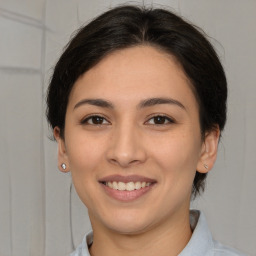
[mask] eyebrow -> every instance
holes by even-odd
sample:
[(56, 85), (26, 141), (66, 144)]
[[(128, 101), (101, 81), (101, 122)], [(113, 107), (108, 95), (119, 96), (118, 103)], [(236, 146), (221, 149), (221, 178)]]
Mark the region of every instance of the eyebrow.
[(185, 110), (186, 110), (185, 106), (180, 102), (171, 98), (152, 98), (144, 100), (139, 104), (139, 108), (141, 108), (153, 106), (161, 104), (167, 104), (176, 105)]
[(87, 104), (97, 106), (104, 108), (112, 108), (110, 109), (114, 108), (113, 104), (108, 101), (101, 99), (84, 99), (80, 101), (74, 106), (74, 110), (75, 109), (82, 105)]
[[(140, 102), (137, 107), (139, 109), (153, 106), (163, 104), (168, 104), (175, 105), (185, 110), (186, 110), (185, 106), (180, 102), (171, 98), (165, 98), (159, 97), (161, 98), (152, 98), (146, 99)], [(105, 108), (114, 109), (114, 105), (110, 102), (106, 100), (102, 99), (84, 99), (80, 101), (74, 106), (74, 110), (82, 105), (86, 105), (86, 104), (100, 107)]]

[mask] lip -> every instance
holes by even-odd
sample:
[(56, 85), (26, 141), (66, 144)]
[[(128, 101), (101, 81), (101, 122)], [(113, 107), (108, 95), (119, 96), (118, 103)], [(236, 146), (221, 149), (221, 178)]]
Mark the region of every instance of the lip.
[[(101, 186), (107, 195), (116, 200), (123, 202), (130, 202), (140, 198), (146, 194), (151, 191), (151, 190), (155, 185), (157, 183), (156, 180), (147, 177), (136, 175), (123, 176), (121, 175), (109, 175), (111, 176), (107, 176), (100, 179), (99, 182)], [(114, 182), (112, 181), (128, 183), (129, 182), (135, 182), (137, 181), (142, 182), (151, 183), (150, 185), (140, 189), (131, 191), (123, 190), (124, 191), (112, 189), (104, 184), (107, 182)]]

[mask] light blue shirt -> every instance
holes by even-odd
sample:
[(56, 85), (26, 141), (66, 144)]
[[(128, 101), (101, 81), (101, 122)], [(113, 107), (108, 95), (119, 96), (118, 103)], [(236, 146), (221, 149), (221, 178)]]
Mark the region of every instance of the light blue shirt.
[[(204, 214), (201, 212), (193, 209), (190, 213), (190, 222), (193, 233), (191, 238), (189, 242), (186, 246), (178, 256), (247, 256), (241, 253), (234, 249), (225, 246), (218, 242), (213, 239), (210, 231), (207, 224)], [(90, 256), (88, 245), (91, 245), (93, 241), (93, 232), (89, 232), (84, 238), (81, 244), (77, 248), (70, 256)]]

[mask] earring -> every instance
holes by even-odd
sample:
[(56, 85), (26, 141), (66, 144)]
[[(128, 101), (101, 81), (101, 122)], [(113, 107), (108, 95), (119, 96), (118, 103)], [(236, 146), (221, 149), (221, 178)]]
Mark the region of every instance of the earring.
[(66, 170), (66, 164), (64, 163), (62, 163), (61, 166), (63, 170)]
[(206, 164), (204, 164), (205, 169), (208, 169), (208, 165)]

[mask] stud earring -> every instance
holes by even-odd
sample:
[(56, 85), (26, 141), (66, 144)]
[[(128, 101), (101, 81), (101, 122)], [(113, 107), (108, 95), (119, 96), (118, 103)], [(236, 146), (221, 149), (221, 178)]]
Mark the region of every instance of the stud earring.
[(208, 169), (208, 165), (206, 164), (204, 164), (205, 169)]
[(63, 170), (66, 170), (66, 164), (64, 163), (62, 163), (61, 166)]

